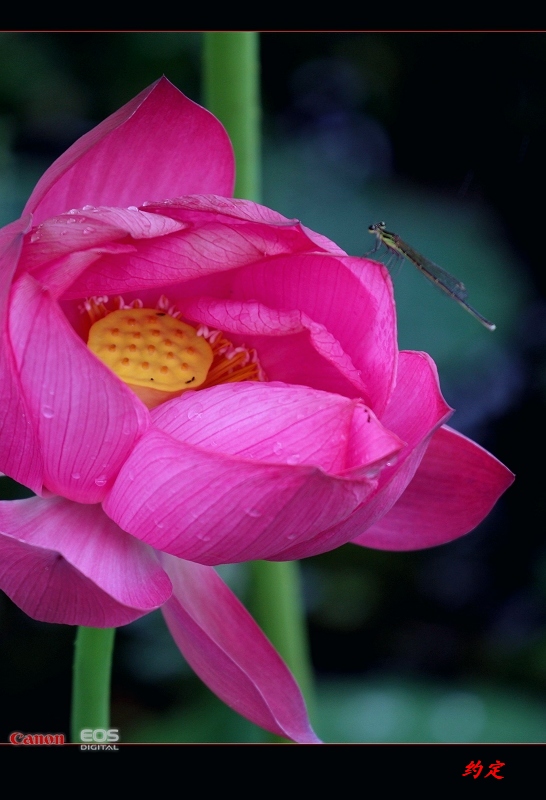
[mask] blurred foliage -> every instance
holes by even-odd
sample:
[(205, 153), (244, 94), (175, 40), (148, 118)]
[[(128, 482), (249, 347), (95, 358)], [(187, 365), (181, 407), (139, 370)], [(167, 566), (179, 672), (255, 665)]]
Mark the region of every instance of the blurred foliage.
[[(319, 680), (316, 728), (324, 740), (344, 742), (544, 741), (546, 730), (544, 687), (546, 674), (544, 497), (542, 471), (535, 463), (546, 388), (546, 281), (538, 235), (544, 220), (540, 192), (546, 173), (543, 143), (546, 124), (546, 34), (304, 34), (266, 33), (261, 36), (264, 113), (264, 203), (326, 235), (353, 255), (364, 255), (374, 246), (367, 225), (382, 219), (413, 246), (465, 282), (471, 302), (498, 326), (493, 335), (427, 283), (410, 264), (392, 264), (401, 348), (427, 350), (436, 360), (445, 397), (456, 410), (451, 424), (476, 439), (517, 473), (517, 481), (478, 530), (449, 545), (416, 553), (387, 553), (348, 546), (302, 563), (312, 653)], [(200, 33), (0, 33), (0, 223), (15, 219), (42, 171), (79, 136), (163, 74), (191, 98), (200, 102)], [(159, 614), (152, 614), (117, 633), (112, 719), (126, 741), (260, 742), (263, 733), (225, 707), (197, 680), (176, 649)], [(69, 627), (41, 624), (27, 618), (3, 594), (0, 599), (2, 741), (11, 730), (67, 730), (73, 633)], [(223, 576), (244, 601), (247, 595), (244, 566), (223, 570)], [(0, 482), (3, 499), (29, 495), (5, 477)]]
[[(316, 728), (325, 741), (331, 743), (406, 743), (417, 742), (446, 743), (506, 741), (515, 742), (543, 742), (546, 735), (546, 703), (538, 704), (533, 696), (514, 692), (508, 687), (493, 689), (488, 686), (459, 686), (452, 684), (422, 683), (386, 676), (354, 680), (331, 680), (318, 685), (318, 709)], [(165, 714), (143, 714), (136, 727), (131, 729), (130, 741), (249, 743), (260, 741), (259, 730), (230, 710), (213, 695), (195, 681), (192, 696)]]

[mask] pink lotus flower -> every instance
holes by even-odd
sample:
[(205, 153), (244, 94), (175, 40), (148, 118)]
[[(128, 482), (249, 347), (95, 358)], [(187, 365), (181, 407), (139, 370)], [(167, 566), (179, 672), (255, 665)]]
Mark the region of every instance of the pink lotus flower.
[(475, 528), (514, 478), (492, 455), (444, 424), (452, 412), (441, 396), (434, 362), (423, 352), (398, 352), (392, 287), (387, 271), (377, 262), (349, 256), (324, 237), (253, 202), (231, 199), (234, 169), (231, 145), (220, 123), (163, 78), (76, 142), (43, 174), (18, 221), (0, 231), (2, 338), (0, 358), (2, 423), (0, 469), (35, 492), (36, 498), (0, 503), (0, 586), (28, 615), (43, 621), (99, 627), (119, 626), (161, 607), (174, 638), (190, 664), (220, 698), (260, 726), (299, 742), (317, 742), (293, 677), (249, 615), (217, 575), (213, 565), (257, 559), (286, 560), (316, 555), (348, 542), (383, 549), (417, 549), (447, 542)]

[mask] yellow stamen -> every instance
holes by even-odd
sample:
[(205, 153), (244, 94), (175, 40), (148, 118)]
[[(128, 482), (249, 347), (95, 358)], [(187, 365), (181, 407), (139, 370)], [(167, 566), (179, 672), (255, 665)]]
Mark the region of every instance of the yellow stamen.
[(235, 346), (219, 332), (202, 326), (197, 329), (179, 319), (180, 313), (162, 296), (156, 309), (144, 308), (142, 302), (136, 299), (128, 307), (120, 296), (111, 303), (107, 296), (87, 299), (81, 310), (86, 312), (90, 323), (88, 346), (110, 369), (134, 391), (150, 410), (190, 389), (203, 389), (223, 383), (248, 380), (255, 381), (265, 380), (255, 351), (242, 346)]
[(88, 346), (105, 364), (140, 396), (140, 387), (168, 393), (171, 397), (189, 388), (196, 388), (204, 382), (213, 360), (213, 350), (204, 337), (198, 336), (194, 328), (162, 311), (140, 308), (117, 309), (95, 322), (89, 331)]
[(204, 388), (229, 382), (250, 381), (259, 381), (265, 379), (261, 370), (255, 351), (243, 347), (235, 348), (232, 343), (221, 334), (217, 336), (213, 336), (209, 339), (214, 355), (214, 359), (206, 379), (200, 388)]

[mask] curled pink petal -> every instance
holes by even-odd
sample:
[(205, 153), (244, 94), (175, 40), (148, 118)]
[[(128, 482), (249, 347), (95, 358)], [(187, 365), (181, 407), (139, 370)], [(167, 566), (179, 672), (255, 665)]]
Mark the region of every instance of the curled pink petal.
[(86, 250), (69, 252), (39, 267), (32, 272), (32, 277), (48, 289), (52, 299), (57, 300), (64, 295), (74, 281), (96, 261), (106, 255), (112, 257), (120, 254), (134, 251), (134, 245), (130, 244), (111, 242), (107, 242)]
[(282, 309), (296, 309), (325, 330), (337, 341), (360, 373), (360, 380), (365, 389), (364, 397), (380, 418), (386, 406), (394, 386), (397, 354), (395, 314), (391, 282), (387, 270), (379, 264), (365, 259), (307, 253), (275, 258), (274, 263), (267, 262), (236, 272), (231, 293), (246, 300), (261, 300), (265, 305)]
[(210, 193), (229, 196), (233, 190), (234, 166), (231, 144), (223, 127), (210, 113), (185, 97), (165, 78), (161, 78), (73, 144), (42, 176), (25, 207), (25, 212), (33, 212), (36, 223), (73, 208), (80, 208), (87, 205), (137, 206), (145, 201), (198, 193)]
[(10, 320), (10, 334), (22, 388), (39, 440), (44, 462), (44, 482), (50, 491), (76, 501), (86, 503), (99, 502), (105, 494), (137, 438), (147, 427), (149, 420), (147, 411), (134, 394), (101, 363), (75, 334), (57, 305), (29, 276), (21, 277), (13, 290)]
[(381, 464), (395, 457), (405, 444), (380, 424), (371, 411), (362, 402), (301, 386), (294, 386), (273, 382), (244, 382), (217, 386), (206, 392), (191, 392), (154, 410), (151, 418), (155, 426), (180, 441), (206, 450), (260, 462), (295, 465), (299, 464), (316, 466), (333, 475), (345, 473), (349, 470), (375, 476)]
[[(321, 369), (309, 352), (301, 353), (302, 337), (295, 336), (303, 329), (311, 331), (313, 349), (332, 363), (347, 361), (342, 370), (379, 417), (383, 413), (394, 387), (397, 363), (396, 330), (391, 280), (383, 266), (369, 260), (312, 253), (293, 253), (288, 257), (281, 254), (270, 260), (265, 258), (200, 286), (199, 295), (187, 299), (179, 294), (179, 304), (189, 317), (219, 328), (243, 335), (246, 344), (257, 349), (266, 373), (270, 378), (291, 383), (310, 383), (316, 387), (346, 393), (345, 386), (332, 386), (328, 364)], [(289, 347), (282, 342), (253, 338), (293, 334)]]
[(143, 205), (147, 212), (170, 216), (175, 219), (197, 225), (209, 222), (216, 222), (220, 220), (225, 223), (234, 222), (252, 222), (269, 224), (277, 227), (281, 226), (291, 228), (295, 226), (304, 233), (307, 238), (314, 242), (316, 237), (295, 219), (286, 218), (278, 212), (255, 202), (246, 199), (215, 195), (189, 194), (183, 197), (179, 196), (159, 202), (153, 201), (146, 201)]
[(513, 482), (514, 476), (505, 466), (484, 449), (451, 428), (443, 426), (435, 432), (412, 480), (392, 509), (364, 533), (352, 541), (364, 546), (388, 550), (406, 550), (419, 549), (446, 543), (467, 533), (476, 527), (490, 511), (499, 498)]
[(361, 373), (336, 339), (322, 324), (315, 323), (306, 315), (296, 310), (281, 310), (268, 308), (255, 301), (217, 301), (207, 297), (201, 297), (197, 300), (182, 301), (178, 304), (188, 318), (198, 320), (208, 326), (227, 332), (234, 343), (242, 343), (260, 353), (260, 363), (269, 380), (276, 380), (291, 384), (302, 384), (339, 394), (367, 398), (367, 388), (362, 379)]
[[(29, 271), (37, 281), (45, 285), (57, 296), (68, 289), (81, 273), (102, 256), (112, 258), (116, 255), (136, 252), (136, 246), (130, 240), (138, 241), (166, 236), (184, 229), (185, 225), (169, 218), (141, 211), (135, 207), (124, 209), (101, 207), (88, 207), (84, 209), (74, 209), (70, 212), (47, 220), (34, 228), (28, 239), (19, 264), (19, 272)], [(74, 269), (74, 258), (77, 254), (79, 269)], [(72, 266), (68, 270), (67, 262)]]
[(8, 331), (9, 321), (9, 299), (10, 285), (17, 267), (23, 242), (23, 237), (30, 225), (30, 219), (26, 217), (7, 226), (0, 231), (0, 322), (1, 327), (0, 348), (0, 469), (6, 474), (27, 486), (37, 493), (41, 493), (43, 478), (43, 467), (38, 435), (21, 383)]
[[(198, 214), (193, 209), (186, 213), (184, 202), (178, 201), (166, 206), (164, 217), (170, 216), (180, 227), (180, 231), (141, 241), (137, 250), (115, 259), (105, 259), (96, 263), (67, 291), (66, 297), (78, 297), (95, 294), (124, 292), (159, 286), (177, 286), (190, 280), (218, 275), (263, 259), (313, 249), (315, 245), (304, 232), (299, 222), (282, 218), (281, 221), (268, 223), (258, 220), (235, 219), (220, 213), (214, 215), (209, 211)], [(150, 263), (154, 268), (150, 272)]]
[(162, 610), (170, 631), (185, 658), (207, 686), (230, 707), (254, 723), (271, 732), (299, 743), (315, 744), (321, 743), (310, 726), (302, 696), (294, 679), (287, 667), (246, 610), (212, 568), (163, 555), (162, 562), (173, 584), (173, 594)]
[(184, 229), (185, 225), (169, 218), (144, 212), (136, 208), (122, 209), (103, 207), (87, 207), (87, 209), (79, 209), (47, 220), (36, 227), (29, 238), (20, 267), (36, 275), (37, 268), (69, 253), (94, 249), (105, 244), (129, 237), (138, 240), (164, 236)]
[(324, 552), (356, 538), (390, 510), (406, 488), (414, 475), (434, 433), (445, 420), (451, 415), (452, 411), (441, 395), (435, 365), (427, 354), (416, 352), (401, 352), (396, 386), (382, 421), (391, 431), (399, 436), (406, 444), (392, 464), (388, 464), (380, 471), (374, 492), (347, 518), (327, 531), (323, 531), (311, 541), (286, 548), (283, 554), (283, 560), (306, 557)]
[(377, 481), (366, 476), (348, 477), (331, 476), (318, 467), (309, 465), (257, 462), (203, 449), (181, 442), (159, 430), (150, 429), (138, 442), (121, 470), (111, 491), (103, 503), (106, 513), (125, 530), (159, 550), (209, 565), (272, 557), (294, 543), (304, 542), (347, 517), (373, 493)]
[(58, 497), (48, 499), (36, 498), (0, 503), (0, 586), (16, 604), (32, 617), (41, 621), (97, 627), (111, 627), (125, 624), (161, 606), (171, 594), (171, 584), (152, 550), (119, 529), (103, 512), (99, 505), (80, 505)]

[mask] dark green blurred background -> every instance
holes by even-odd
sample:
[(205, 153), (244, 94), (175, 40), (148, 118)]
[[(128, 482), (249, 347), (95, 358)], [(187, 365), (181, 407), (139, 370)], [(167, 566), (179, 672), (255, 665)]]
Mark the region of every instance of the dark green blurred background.
[[(384, 553), (350, 546), (301, 563), (312, 653), (318, 681), (315, 726), (322, 739), (339, 742), (541, 742), (546, 740), (546, 677), (544, 489), (543, 447), (546, 317), (543, 231), (546, 182), (546, 34), (266, 33), (261, 35), (264, 142), (263, 203), (328, 236), (353, 255), (363, 255), (374, 246), (366, 227), (380, 219), (419, 250), (464, 281), (472, 304), (498, 325), (492, 334), (429, 284), (408, 263), (394, 270), (401, 348), (426, 350), (436, 359), (446, 400), (457, 410), (450, 423), (494, 453), (518, 475), (515, 483), (478, 530), (449, 545), (414, 553)], [(191, 98), (200, 102), (200, 33), (1, 33), (0, 38), (0, 224), (15, 220), (40, 173), (74, 140), (163, 74)], [(196, 679), (175, 648), (158, 612), (118, 631), (116, 644), (112, 724), (120, 728), (122, 741), (260, 742), (261, 732), (225, 707)], [(74, 628), (36, 623), (0, 595), (0, 742), (13, 730), (67, 733)], [(244, 602), (248, 588), (244, 565), (219, 570)], [(16, 497), (16, 486), (0, 477), (2, 497)]]

